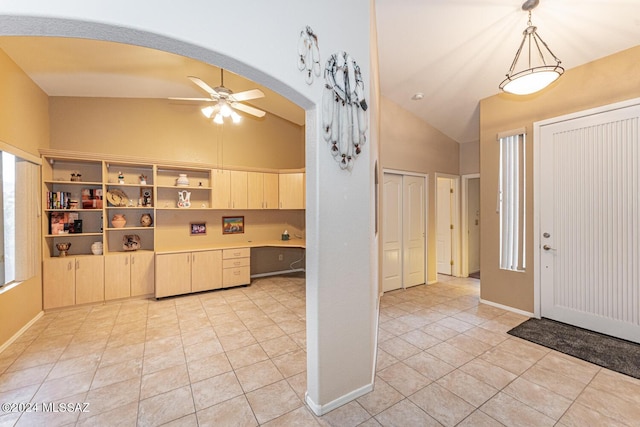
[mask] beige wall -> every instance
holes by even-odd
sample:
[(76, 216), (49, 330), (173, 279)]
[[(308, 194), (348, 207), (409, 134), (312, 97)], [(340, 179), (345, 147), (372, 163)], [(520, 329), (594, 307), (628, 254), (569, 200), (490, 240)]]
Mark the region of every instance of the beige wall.
[(428, 278), (429, 282), (437, 280), (436, 259), (436, 236), (435, 207), (436, 185), (435, 173), (459, 175), (459, 144), (414, 115), (405, 110), (387, 98), (381, 97), (380, 134), (381, 148), (380, 161), (383, 168), (429, 174), (428, 199), (428, 223), (427, 232)]
[(264, 167), (280, 169), (303, 168), (305, 143), (304, 128), (268, 113), (262, 120), (244, 117), (240, 125), (226, 124), (222, 126), (215, 125), (201, 114), (199, 105), (159, 99), (132, 99), (52, 97), (50, 101), (51, 129), (51, 148), (65, 150), (124, 155), (204, 163), (222, 166)]
[(481, 265), (482, 277), (481, 298), (487, 300), (529, 312), (534, 312), (533, 254), (535, 249), (533, 245), (533, 209), (528, 209), (526, 219), (527, 259), (527, 272), (519, 273), (499, 270), (499, 227), (498, 216), (495, 211), (498, 180), (498, 146), (496, 136), (498, 132), (523, 127), (527, 128), (527, 201), (527, 206), (533, 207), (533, 140), (532, 127), (534, 122), (620, 101), (640, 97), (640, 46), (639, 46), (569, 70), (549, 88), (537, 94), (520, 97), (501, 93), (481, 101), (480, 118), (481, 133), (480, 138), (481, 190), (481, 214), (482, 220), (481, 243)]
[(460, 169), (459, 171), (460, 175), (476, 174), (480, 172), (480, 146), (479, 141), (475, 141), (477, 142), (472, 142), (460, 144)]
[[(0, 109), (0, 141), (39, 157), (37, 149), (48, 145), (49, 135), (49, 124), (47, 112), (47, 97), (0, 49)], [(0, 347), (30, 321), (35, 318), (42, 309), (42, 298), (41, 273), (39, 268), (36, 277), (0, 294)]]

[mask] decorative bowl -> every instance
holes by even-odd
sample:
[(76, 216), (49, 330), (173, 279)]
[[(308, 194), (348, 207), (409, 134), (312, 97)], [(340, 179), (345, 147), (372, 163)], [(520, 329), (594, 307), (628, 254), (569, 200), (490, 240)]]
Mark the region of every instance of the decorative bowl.
[(65, 257), (67, 254), (67, 252), (71, 246), (71, 243), (69, 242), (64, 243), (60, 242), (62, 243), (56, 243), (56, 245), (55, 245), (59, 252), (59, 256), (61, 257)]

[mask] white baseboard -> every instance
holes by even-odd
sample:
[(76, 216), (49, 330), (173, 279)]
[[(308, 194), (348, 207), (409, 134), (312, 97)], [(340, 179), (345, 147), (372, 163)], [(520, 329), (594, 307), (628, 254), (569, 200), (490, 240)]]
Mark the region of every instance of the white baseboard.
[(255, 278), (272, 276), (291, 273), (298, 272), (303, 272), (307, 271), (303, 268), (299, 268), (297, 269), (293, 269), (277, 271), (264, 273), (260, 273), (252, 275), (251, 274), (251, 278)]
[(310, 408), (317, 416), (321, 416), (333, 410), (358, 398), (372, 391), (373, 389), (373, 383), (364, 386), (334, 400), (324, 405), (321, 405), (314, 403), (307, 393), (305, 393), (305, 401)]
[(480, 299), (480, 303), (481, 303), (498, 308), (518, 314), (530, 317), (535, 317), (534, 313), (529, 312), (518, 309), (515, 308), (490, 301), (482, 299)]
[(18, 331), (8, 340), (0, 346), (0, 353), (1, 353), (20, 337), (25, 331), (44, 315), (44, 311), (41, 311), (32, 319)]

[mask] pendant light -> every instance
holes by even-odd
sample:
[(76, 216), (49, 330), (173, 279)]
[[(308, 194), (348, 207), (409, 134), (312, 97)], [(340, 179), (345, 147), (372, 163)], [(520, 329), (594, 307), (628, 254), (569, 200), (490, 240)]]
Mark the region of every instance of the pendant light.
[[(560, 65), (561, 61), (553, 53), (537, 32), (537, 27), (533, 26), (531, 20), (531, 11), (539, 4), (539, 0), (527, 0), (522, 4), (522, 9), (528, 12), (528, 26), (523, 33), (523, 38), (505, 80), (498, 86), (502, 91), (518, 95), (526, 95), (534, 93), (545, 88), (563, 74), (564, 70)], [(521, 71), (515, 72), (516, 67), (520, 58), (525, 42), (527, 45), (528, 54), (527, 63), (527, 68)], [(552, 58), (555, 64), (547, 64), (545, 57)]]

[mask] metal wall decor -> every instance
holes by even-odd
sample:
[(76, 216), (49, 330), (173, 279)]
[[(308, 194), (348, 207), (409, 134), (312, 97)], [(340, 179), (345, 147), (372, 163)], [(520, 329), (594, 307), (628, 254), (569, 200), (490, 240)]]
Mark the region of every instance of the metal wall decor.
[(300, 71), (305, 73), (305, 80), (308, 85), (313, 84), (314, 75), (320, 77), (321, 73), (320, 56), (317, 37), (308, 25), (305, 29), (300, 32), (300, 36), (298, 44), (298, 68)]
[(364, 84), (359, 66), (348, 53), (342, 51), (331, 55), (327, 62), (324, 70), (325, 84), (322, 106), (324, 139), (331, 144), (330, 149), (332, 154), (342, 169), (352, 170), (354, 159), (361, 153), (362, 147), (366, 141), (366, 131), (368, 127), (368, 123), (366, 111), (368, 107), (366, 101), (364, 93)]

